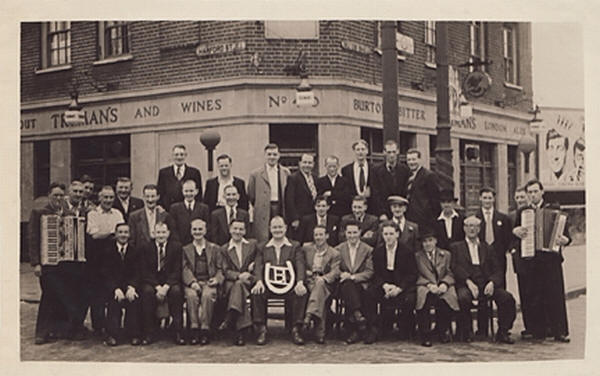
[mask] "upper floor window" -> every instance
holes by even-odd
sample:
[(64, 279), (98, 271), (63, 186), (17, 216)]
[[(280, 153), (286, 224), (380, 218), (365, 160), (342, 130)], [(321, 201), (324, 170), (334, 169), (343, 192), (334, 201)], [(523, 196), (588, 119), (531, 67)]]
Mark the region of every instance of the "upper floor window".
[[(486, 28), (486, 24), (483, 22), (470, 22), (470, 61), (473, 62), (478, 60), (482, 61), (486, 60), (486, 46), (485, 42)], [(475, 70), (475, 66), (470, 66), (469, 68), (470, 72)], [(485, 66), (481, 65), (481, 70), (485, 71)]]
[(504, 79), (506, 83), (517, 85), (519, 84), (517, 61), (518, 52), (517, 33), (515, 27), (507, 25), (503, 27), (503, 48), (504, 70)]
[(42, 22), (41, 52), (41, 64), (43, 69), (52, 67), (69, 65), (71, 62), (71, 21), (59, 21), (57, 22)]
[(435, 67), (436, 61), (436, 21), (425, 21), (425, 33), (424, 40), (426, 52), (425, 64), (432, 67)]
[(99, 60), (128, 55), (131, 51), (131, 41), (128, 22), (120, 21), (104, 21), (99, 23), (98, 41), (99, 51)]

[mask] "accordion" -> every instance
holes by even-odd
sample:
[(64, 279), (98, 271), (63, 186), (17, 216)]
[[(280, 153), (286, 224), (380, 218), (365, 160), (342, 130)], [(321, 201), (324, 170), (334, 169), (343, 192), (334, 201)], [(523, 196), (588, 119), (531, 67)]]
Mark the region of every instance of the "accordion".
[(557, 209), (543, 208), (538, 210), (530, 209), (526, 209), (522, 211), (521, 218), (521, 223), (527, 230), (527, 236), (521, 240), (521, 257), (526, 258), (535, 256), (535, 250), (559, 252), (561, 247), (558, 244), (558, 240), (563, 233), (566, 225), (567, 218), (567, 214)]
[(85, 218), (74, 216), (46, 215), (42, 215), (40, 226), (40, 239), (41, 243), (40, 252), (41, 265), (56, 265), (62, 261), (74, 261), (85, 262)]

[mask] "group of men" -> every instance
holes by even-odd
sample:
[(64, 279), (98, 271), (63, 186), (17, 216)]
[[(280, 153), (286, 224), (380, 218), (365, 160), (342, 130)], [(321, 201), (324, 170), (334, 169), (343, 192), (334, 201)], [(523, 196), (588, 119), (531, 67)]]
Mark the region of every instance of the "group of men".
[[(568, 341), (560, 254), (539, 249), (531, 259), (520, 258), (519, 238), (529, 236), (520, 223), (520, 209), (544, 207), (542, 183), (533, 180), (515, 194), (519, 210), (506, 215), (495, 210), (495, 190), (486, 187), (480, 191), (481, 209), (466, 218), (457, 208), (453, 191), (440, 190), (434, 173), (421, 166), (421, 152), (410, 148), (406, 164), (400, 162), (398, 144), (391, 140), (384, 145), (385, 161), (375, 167), (367, 161), (368, 144), (362, 139), (352, 145), (356, 160), (340, 170), (337, 156), (325, 158), (325, 176), (314, 176), (314, 156), (303, 153), (296, 173), (279, 164), (279, 148), (273, 143), (264, 148), (265, 164), (250, 174), (248, 184), (231, 174), (232, 160), (227, 154), (217, 157), (218, 176), (208, 180), (203, 193), (200, 171), (186, 163), (187, 152), (183, 144), (172, 147), (173, 165), (160, 169), (157, 184), (147, 184), (142, 188), (143, 201), (131, 196), (132, 181), (119, 177), (114, 188), (106, 185), (99, 190), (97, 206), (90, 201), (89, 178), (73, 180), (66, 198), (64, 185), (51, 183), (46, 207), (33, 210), (30, 222), (30, 257), (42, 289), (35, 340), (39, 344), (54, 340), (58, 335), (73, 339), (85, 339), (84, 319), (90, 309), (92, 329), (110, 346), (117, 345), (122, 339), (121, 316), (125, 308), (125, 334), (132, 345), (146, 345), (155, 341), (161, 323), (170, 322), (176, 344), (208, 344), (214, 331), (234, 331), (235, 345), (244, 345), (252, 327), (259, 345), (267, 343), (267, 305), (269, 298), (285, 298), (286, 318), (294, 344), (302, 345), (311, 332), (317, 343), (324, 343), (333, 298), (343, 306), (347, 343), (372, 343), (397, 325), (399, 337), (406, 339), (418, 334), (423, 346), (431, 346), (434, 331), (443, 343), (451, 340), (451, 320), (456, 318), (458, 340), (473, 341), (471, 311), (475, 303), (478, 310), (478, 333), (486, 335), (491, 299), (498, 306), (497, 342), (513, 343), (509, 332), (516, 317), (515, 299), (505, 290), (506, 254), (511, 253), (519, 281), (519, 290), (526, 332), (521, 335), (544, 338), (549, 331), (558, 341)], [(86, 262), (67, 261), (54, 266), (40, 264), (40, 216), (52, 214), (86, 217)], [(436, 311), (435, 329), (431, 329), (431, 307)], [(183, 321), (184, 301), (187, 309), (187, 327)], [(558, 239), (563, 246), (570, 240), (563, 235)]]

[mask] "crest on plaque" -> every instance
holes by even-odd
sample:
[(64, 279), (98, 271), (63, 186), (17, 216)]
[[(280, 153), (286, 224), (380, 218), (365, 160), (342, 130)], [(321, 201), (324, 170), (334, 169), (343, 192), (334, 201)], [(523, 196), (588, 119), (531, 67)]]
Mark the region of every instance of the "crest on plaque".
[(295, 281), (295, 272), (292, 263), (288, 259), (285, 266), (275, 266), (270, 263), (266, 263), (264, 271), (264, 279), (267, 289), (275, 294), (280, 295), (286, 294), (288, 292), (294, 287)]

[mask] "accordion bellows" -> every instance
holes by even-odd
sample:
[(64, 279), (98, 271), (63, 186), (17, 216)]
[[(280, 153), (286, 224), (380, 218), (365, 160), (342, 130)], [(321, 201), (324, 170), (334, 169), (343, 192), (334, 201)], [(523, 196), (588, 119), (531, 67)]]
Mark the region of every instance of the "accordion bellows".
[(41, 238), (41, 243), (40, 256), (42, 265), (56, 265), (63, 261), (74, 261), (85, 262), (85, 218), (74, 216), (46, 215), (42, 215), (40, 224)]

